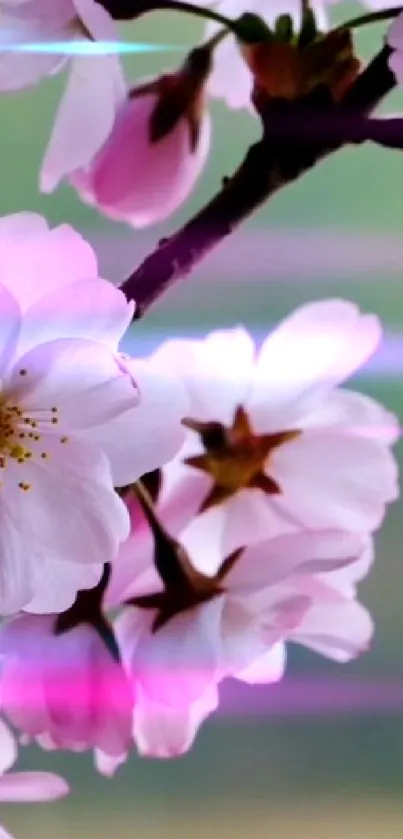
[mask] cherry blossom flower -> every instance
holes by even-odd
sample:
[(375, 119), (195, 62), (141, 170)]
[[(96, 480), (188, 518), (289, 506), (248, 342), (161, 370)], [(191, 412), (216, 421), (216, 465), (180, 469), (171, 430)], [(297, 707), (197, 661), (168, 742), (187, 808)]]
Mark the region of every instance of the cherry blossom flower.
[[(105, 637), (101, 637), (101, 628), (84, 622), (70, 625), (65, 629), (54, 615), (37, 616), (21, 615), (4, 623), (0, 628), (0, 653), (5, 654), (2, 680), (3, 708), (9, 719), (21, 732), (58, 748), (66, 748), (77, 751), (93, 748), (100, 749), (111, 758), (115, 758), (128, 749), (131, 739), (133, 700), (130, 685), (113, 649), (107, 649), (107, 624), (104, 625)], [(112, 630), (109, 637), (113, 640)]]
[[(124, 80), (119, 59), (115, 54), (78, 54), (71, 58), (56, 44), (70, 42), (118, 41), (116, 26), (101, 5), (93, 0), (0, 0), (0, 11), (2, 22), (1, 38), (3, 46), (0, 57), (0, 92), (19, 89), (38, 83), (41, 79), (70, 65), (70, 72), (66, 89), (61, 101), (42, 168), (41, 188), (48, 192), (54, 189), (64, 175), (87, 163), (105, 140), (112, 127), (116, 105), (124, 97)], [(28, 46), (37, 44), (39, 49), (30, 50)]]
[[(285, 664), (285, 641), (292, 640), (310, 647), (337, 660), (346, 661), (367, 648), (372, 631), (370, 616), (355, 600), (355, 584), (367, 571), (372, 557), (370, 540), (365, 536), (334, 531), (287, 534), (236, 552), (223, 560), (215, 575), (208, 578), (197, 572), (178, 541), (154, 532), (155, 548), (153, 557), (151, 539), (148, 552), (143, 538), (142, 562), (138, 561), (137, 524), (124, 548), (127, 559), (130, 545), (133, 551), (132, 582), (127, 607), (117, 620), (115, 628), (123, 659), (133, 682), (135, 697), (133, 736), (141, 753), (158, 757), (171, 757), (189, 749), (202, 721), (218, 706), (218, 683), (228, 675), (250, 683), (271, 683), (281, 678)], [(126, 579), (122, 588), (126, 596), (129, 590)], [(205, 544), (207, 552), (211, 544), (207, 537)], [(113, 570), (119, 572), (119, 560)], [(114, 595), (117, 600), (118, 590), (115, 585)]]
[(210, 146), (211, 122), (204, 106), (205, 67), (192, 60), (192, 53), (183, 69), (131, 89), (124, 102), (119, 103), (113, 128), (106, 141), (86, 167), (79, 169), (71, 175), (70, 181), (85, 202), (95, 206), (103, 213), (113, 219), (127, 222), (137, 229), (159, 222), (174, 212), (188, 197), (205, 164)]
[(371, 398), (337, 387), (371, 357), (379, 341), (382, 329), (374, 315), (362, 315), (354, 304), (337, 299), (304, 305), (287, 319), (266, 339), (257, 355), (251, 338), (242, 328), (212, 333), (204, 340), (170, 340), (155, 353), (155, 363), (181, 373), (191, 400), (190, 415), (183, 421), (189, 430), (181, 451), (164, 469), (164, 479), (171, 492), (192, 496), (201, 514), (182, 531), (181, 538), (198, 570), (214, 575), (221, 559), (238, 548), (291, 530), (335, 528), (357, 532), (371, 532), (381, 525), (386, 505), (398, 496), (397, 465), (389, 449), (399, 436), (397, 419)]
[[(184, 434), (180, 424), (184, 408), (183, 388), (168, 376), (154, 373), (152, 364), (131, 361), (118, 353), (118, 343), (131, 319), (133, 307), (113, 285), (97, 276), (95, 259), (88, 245), (68, 227), (49, 232), (36, 216), (13, 217), (0, 223), (0, 253), (5, 284), (0, 286), (0, 356), (1, 378), (0, 419), (0, 556), (0, 613), (9, 614), (24, 608), (36, 611), (56, 611), (69, 607), (79, 589), (93, 586), (99, 578), (102, 564), (111, 561), (130, 530), (127, 509), (114, 490), (158, 466), (176, 451)], [(163, 417), (160, 407), (167, 403)]]
[[(17, 750), (15, 740), (10, 730), (6, 725), (4, 721), (0, 719), (0, 802), (32, 802), (51, 801), (64, 796), (69, 792), (68, 786), (62, 778), (52, 773), (44, 772), (9, 772), (10, 767), (14, 764), (17, 756)], [(0, 826), (0, 839), (11, 839), (10, 835)]]

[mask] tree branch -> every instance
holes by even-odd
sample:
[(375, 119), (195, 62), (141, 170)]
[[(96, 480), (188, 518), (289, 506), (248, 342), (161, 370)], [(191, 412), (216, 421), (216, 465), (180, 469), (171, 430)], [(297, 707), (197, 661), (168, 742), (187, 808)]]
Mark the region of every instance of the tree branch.
[(328, 155), (348, 144), (369, 140), (396, 148), (403, 148), (403, 120), (372, 120), (367, 117), (395, 85), (395, 79), (388, 66), (389, 48), (385, 46), (353, 84), (340, 104), (334, 105), (322, 91), (301, 102), (274, 101), (263, 116), (263, 134), (261, 140), (252, 146), (235, 174), (223, 184), (221, 191), (177, 233), (160, 243), (156, 250), (134, 271), (121, 287), (127, 298), (136, 301), (135, 319), (142, 317), (152, 303), (178, 280), (187, 276), (206, 255), (237, 228), (245, 219), (278, 191), (294, 181)]
[[(175, 5), (169, 0), (94, 0), (100, 5), (110, 14), (113, 20), (118, 21), (131, 21), (147, 13), (154, 11), (171, 10)], [(176, 5), (176, 10), (180, 11), (180, 0)], [(183, 11), (188, 11), (191, 5), (191, 0), (189, 0), (189, 6), (187, 10), (184, 6)], [(206, 8), (204, 17), (208, 17), (208, 8)]]

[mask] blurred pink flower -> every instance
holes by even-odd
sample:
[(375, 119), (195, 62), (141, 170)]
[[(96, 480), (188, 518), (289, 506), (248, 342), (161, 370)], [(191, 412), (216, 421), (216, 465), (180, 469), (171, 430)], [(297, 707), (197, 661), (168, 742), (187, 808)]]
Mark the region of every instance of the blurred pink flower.
[(222, 557), (245, 545), (292, 530), (335, 528), (358, 532), (374, 531), (381, 524), (387, 504), (398, 497), (397, 465), (389, 449), (399, 436), (398, 420), (374, 400), (337, 386), (363, 365), (377, 347), (382, 330), (375, 315), (362, 315), (354, 304), (340, 300), (329, 300), (302, 306), (267, 337), (257, 355), (251, 337), (241, 328), (211, 333), (205, 340), (169, 340), (154, 355), (155, 363), (180, 374), (188, 390), (191, 404), (185, 423), (190, 431), (180, 452), (164, 469), (164, 480), (171, 493), (192, 497), (201, 514), (181, 532), (181, 539), (197, 568), (206, 575), (214, 574)]
[[(17, 750), (15, 740), (11, 732), (4, 722), (0, 718), (0, 802), (37, 802), (54, 800), (64, 796), (69, 792), (68, 784), (60, 777), (52, 773), (44, 772), (9, 772), (10, 767), (14, 764), (17, 756)], [(10, 835), (0, 826), (0, 839), (11, 839)]]
[(0, 627), (0, 649), (3, 656), (2, 681), (3, 709), (12, 723), (22, 732), (40, 740), (44, 738), (55, 748), (66, 748), (76, 751), (92, 748), (100, 749), (113, 758), (127, 750), (131, 741), (133, 701), (130, 685), (120, 664), (114, 659), (105, 642), (91, 625), (83, 623), (61, 634), (56, 634), (56, 619), (53, 615), (31, 616), (17, 616)]

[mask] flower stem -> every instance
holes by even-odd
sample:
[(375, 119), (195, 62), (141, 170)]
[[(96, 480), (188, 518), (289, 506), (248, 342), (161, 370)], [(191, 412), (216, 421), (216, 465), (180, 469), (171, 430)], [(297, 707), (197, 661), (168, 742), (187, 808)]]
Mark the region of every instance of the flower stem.
[(383, 21), (393, 19), (403, 11), (403, 7), (392, 7), (375, 12), (368, 13), (351, 19), (337, 27), (339, 29), (355, 29), (365, 25)]
[(185, 13), (213, 21), (220, 24), (235, 34), (238, 32), (236, 21), (229, 18), (212, 9), (196, 5), (185, 0), (162, 0), (152, 5), (151, 11), (164, 11), (171, 10)]
[(225, 38), (231, 33), (228, 28), (221, 29), (201, 46), (211, 51), (215, 49), (221, 42)]
[(333, 111), (323, 110), (308, 112), (299, 106), (293, 116), (293, 104), (289, 103), (290, 119), (287, 127), (287, 114), (282, 106), (271, 120), (267, 119), (262, 139), (250, 148), (238, 169), (224, 184), (219, 193), (177, 232), (164, 241), (134, 270), (121, 287), (127, 299), (136, 301), (135, 319), (141, 318), (158, 298), (182, 278), (187, 278), (201, 261), (238, 228), (243, 221), (278, 192), (293, 182), (330, 154), (353, 141), (360, 142), (371, 138), (371, 125), (365, 137), (365, 117), (370, 114), (396, 85), (395, 77), (389, 67), (390, 48), (385, 46), (356, 79)]

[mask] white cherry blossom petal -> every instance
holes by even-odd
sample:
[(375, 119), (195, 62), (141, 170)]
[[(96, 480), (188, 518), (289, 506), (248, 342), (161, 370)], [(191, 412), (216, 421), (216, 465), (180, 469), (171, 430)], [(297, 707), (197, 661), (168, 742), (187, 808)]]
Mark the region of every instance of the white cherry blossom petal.
[(368, 649), (373, 633), (373, 624), (369, 614), (366, 609), (354, 600), (347, 599), (340, 603), (332, 605), (328, 603), (324, 604), (317, 603), (306, 614), (295, 634), (294, 640), (302, 644), (315, 652), (342, 663), (349, 661)]
[(21, 535), (18, 520), (9, 512), (4, 504), (0, 504), (0, 550), (1, 554), (0, 571), (0, 614), (4, 615), (16, 613), (30, 601), (34, 593), (30, 567), (27, 563), (27, 553), (29, 556), (29, 544), (24, 541)]
[(247, 398), (251, 383), (251, 374), (253, 367), (255, 349), (252, 339), (244, 329), (240, 327), (229, 330), (212, 332), (204, 341), (192, 340), (175, 340), (164, 343), (153, 356), (156, 363), (175, 371), (183, 377), (190, 397), (190, 416), (203, 420), (216, 420), (226, 424), (232, 421), (237, 406), (243, 404)]
[[(187, 394), (180, 380), (162, 372), (152, 362), (140, 361), (128, 362), (128, 368), (132, 374), (139, 392), (139, 403), (133, 409), (118, 415), (115, 420), (108, 419), (107, 424), (94, 426), (91, 431), (91, 439), (108, 452), (112, 464), (113, 478), (115, 486), (125, 486), (148, 472), (161, 467), (177, 453), (185, 436), (185, 429), (181, 424), (182, 418), (187, 414), (188, 402)], [(121, 439), (129, 440), (128, 448), (122, 448)]]
[(275, 585), (294, 574), (322, 574), (324, 579), (333, 579), (334, 575), (350, 573), (352, 568), (368, 553), (368, 538), (361, 534), (332, 530), (325, 530), (318, 532), (310, 531), (284, 535), (255, 544), (247, 548), (241, 561), (236, 562), (228, 574), (227, 582), (233, 595), (242, 593), (244, 595), (262, 592), (265, 588)]
[[(90, 589), (96, 586), (101, 578), (104, 566), (100, 564), (85, 564), (62, 561), (56, 561), (45, 553), (43, 556), (35, 557), (31, 564), (31, 570), (32, 588), (34, 595), (24, 607), (24, 611), (33, 614), (61, 613), (71, 607), (75, 600), (78, 591)], [(46, 585), (43, 584), (46, 579)]]
[[(40, 417), (49, 412), (49, 431), (54, 425), (61, 429), (60, 436), (68, 429), (72, 431), (88, 429), (103, 422), (105, 423), (138, 405), (138, 390), (125, 362), (105, 345), (89, 340), (65, 338), (38, 345), (18, 359), (16, 366), (10, 372), (6, 387), (15, 404), (23, 403), (26, 413), (36, 414), (32, 418), (37, 421), (42, 433), (46, 428), (46, 423), (41, 424)], [(58, 421), (52, 424), (50, 410), (56, 406)]]
[(196, 700), (186, 708), (179, 709), (153, 701), (144, 693), (140, 687), (138, 691), (134, 717), (134, 724), (133, 733), (137, 748), (140, 754), (144, 756), (165, 759), (176, 757), (188, 751), (192, 745), (200, 725), (218, 706), (218, 693), (216, 687), (210, 687)]
[(76, 56), (73, 61), (67, 85), (60, 104), (42, 166), (40, 182), (42, 192), (52, 192), (63, 177), (88, 164), (94, 155), (104, 143), (110, 133), (114, 123), (116, 110), (124, 98), (126, 91), (119, 59), (113, 55)]
[(339, 435), (330, 429), (322, 432), (312, 431), (278, 449), (273, 455), (270, 473), (274, 475), (283, 490), (278, 502), (294, 512), (302, 526), (314, 528), (335, 526), (360, 532), (377, 529), (384, 517), (385, 505), (398, 497), (397, 474), (397, 465), (391, 454), (379, 443), (365, 437)]
[[(67, 60), (66, 58), (51, 52), (23, 52), (8, 49), (0, 51), (0, 92), (12, 92), (35, 85), (44, 77), (62, 69)], [(6, 14), (1, 10), (2, 24), (2, 41), (5, 45), (14, 43), (22, 44), (64, 41), (69, 40), (71, 36), (68, 28), (54, 28), (45, 30), (39, 25), (32, 22), (19, 21), (14, 15), (8, 14), (6, 8)]]
[[(82, 279), (56, 289), (43, 297), (27, 311), (24, 321), (23, 344), (24, 352), (39, 343), (43, 344), (56, 339), (69, 338), (82, 338), (102, 342), (115, 349), (133, 318), (134, 304), (127, 302), (123, 293), (109, 282), (99, 278), (91, 279)], [(95, 297), (98, 303), (94, 308)]]
[(283, 677), (286, 664), (286, 646), (282, 643), (278, 643), (250, 664), (244, 670), (236, 672), (236, 678), (249, 684), (270, 684), (275, 683)]
[[(58, 437), (49, 435), (42, 443), (47, 455), (45, 459), (32, 457), (22, 468), (20, 464), (4, 472), (3, 505), (14, 522), (19, 524), (19, 532), (28, 550), (32, 539), (39, 554), (43, 551), (63, 561), (93, 564), (108, 562), (114, 559), (120, 543), (129, 534), (129, 518), (125, 505), (114, 491), (108, 461), (103, 452), (85, 441), (71, 439), (64, 446)], [(6, 550), (9, 540), (1, 534), (2, 552)], [(28, 492), (21, 491), (19, 484), (23, 480), (29, 487)], [(82, 477), (86, 475), (90, 477), (86, 480)]]
[(354, 304), (341, 300), (327, 300), (322, 302), (307, 304), (285, 319), (265, 341), (258, 355), (254, 389), (249, 401), (249, 405), (255, 429), (260, 432), (262, 422), (268, 413), (272, 414), (271, 427), (289, 427), (290, 421), (295, 425), (301, 417), (301, 411), (314, 406), (334, 387), (341, 383), (367, 361), (377, 348), (382, 333), (378, 319), (373, 315), (362, 315)]
[(392, 445), (398, 440), (400, 433), (398, 418), (373, 399), (365, 395), (344, 388), (340, 388), (328, 394), (325, 402), (312, 413), (304, 417), (304, 429), (325, 428), (335, 428), (348, 434), (355, 435), (366, 438), (370, 438), (387, 445)]

